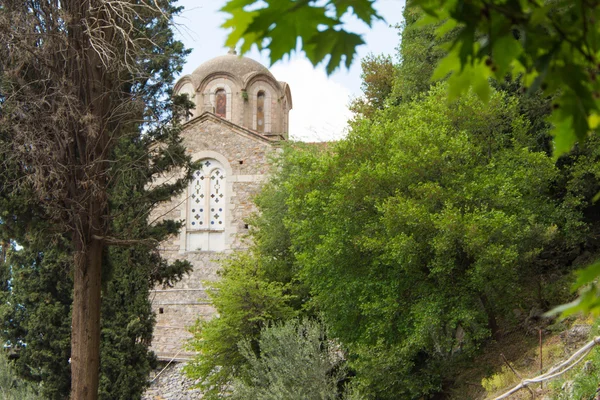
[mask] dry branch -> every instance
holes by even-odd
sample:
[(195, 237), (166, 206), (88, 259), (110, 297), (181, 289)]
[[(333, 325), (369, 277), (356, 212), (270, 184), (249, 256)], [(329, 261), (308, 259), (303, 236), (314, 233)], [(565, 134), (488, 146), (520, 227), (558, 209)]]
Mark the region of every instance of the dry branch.
[(122, 239), (106, 236), (101, 236), (93, 235), (92, 238), (96, 240), (100, 241), (108, 245), (121, 246), (129, 247), (138, 245), (149, 246), (156, 246), (160, 243), (154, 239)]
[(567, 372), (579, 363), (586, 357), (593, 347), (600, 344), (600, 335), (589, 342), (574, 353), (566, 360), (555, 366), (545, 373), (533, 378), (524, 380), (519, 384), (507, 392), (495, 398), (494, 400), (499, 400), (504, 399), (522, 389), (525, 388), (532, 384), (545, 382), (555, 378)]
[[(521, 375), (514, 369), (506, 358), (502, 352), (501, 355), (501, 356), (504, 362), (517, 377), (518, 379), (522, 381), (523, 379)], [(525, 387), (528, 389), (532, 396), (532, 398), (535, 398), (535, 395), (533, 391), (530, 387)]]

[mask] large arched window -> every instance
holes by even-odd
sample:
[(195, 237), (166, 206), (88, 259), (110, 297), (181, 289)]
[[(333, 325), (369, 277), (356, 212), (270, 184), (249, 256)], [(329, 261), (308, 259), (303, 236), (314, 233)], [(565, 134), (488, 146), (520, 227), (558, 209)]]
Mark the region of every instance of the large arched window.
[(265, 114), (264, 110), (265, 104), (265, 91), (259, 91), (257, 95), (257, 99), (256, 120), (256, 128), (257, 132), (263, 133), (265, 130), (265, 117), (264, 119)]
[(193, 173), (193, 177), (188, 190), (186, 250), (191, 251), (221, 251), (225, 249), (225, 231), (227, 210), (226, 179), (225, 169), (221, 163), (214, 159), (206, 159), (201, 162), (201, 167)]
[(224, 168), (219, 162), (213, 159), (209, 159), (202, 162), (202, 167), (194, 172), (188, 200), (188, 230), (223, 230), (225, 226), (226, 196), (225, 198), (226, 180)]
[(215, 111), (216, 115), (217, 115), (223, 118), (226, 118), (227, 112), (227, 95), (225, 90), (221, 88), (215, 92), (215, 100), (216, 106)]

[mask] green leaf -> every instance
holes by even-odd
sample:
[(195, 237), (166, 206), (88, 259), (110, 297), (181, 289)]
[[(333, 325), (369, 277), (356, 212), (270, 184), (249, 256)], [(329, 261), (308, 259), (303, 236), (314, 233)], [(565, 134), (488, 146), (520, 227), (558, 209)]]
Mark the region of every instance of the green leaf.
[(240, 10), (247, 6), (249, 6), (258, 2), (258, 0), (230, 0), (219, 10), (222, 12), (230, 13), (239, 11)]
[(441, 26), (436, 29), (436, 35), (439, 39), (440, 38), (444, 36), (449, 32), (456, 28), (458, 26), (458, 22), (456, 20), (452, 19), (447, 19)]
[(439, 62), (432, 75), (431, 81), (435, 81), (443, 79), (447, 77), (451, 73), (460, 71), (460, 61), (457, 55), (457, 51), (451, 51)]
[[(247, 30), (250, 25), (259, 14), (258, 11), (246, 12), (244, 10), (231, 13), (232, 17), (224, 22), (222, 26), (224, 28), (233, 28), (233, 29), (227, 38), (225, 45), (228, 47), (235, 47), (242, 39), (250, 44), (260, 37), (256, 34), (252, 35), (247, 34)], [(245, 53), (242, 49), (241, 54)]]
[(532, 12), (529, 20), (531, 25), (534, 26), (540, 25), (546, 22), (547, 18), (547, 14), (550, 9), (549, 5), (548, 7), (535, 8)]
[(584, 269), (577, 272), (577, 279), (573, 286), (573, 289), (577, 289), (596, 280), (600, 275), (600, 260), (599, 260)]
[(478, 64), (473, 67), (470, 71), (465, 71), (464, 74), (469, 74), (471, 77), (471, 83), (475, 92), (481, 100), (485, 103), (489, 102), (490, 92), (491, 91), (488, 79), (492, 72), (485, 65), (483, 59)]
[(364, 43), (361, 36), (353, 33), (346, 32), (342, 30), (328, 29), (310, 40), (305, 47), (306, 54), (310, 61), (315, 65), (322, 61), (327, 55), (331, 55), (327, 64), (326, 69), (327, 74), (331, 74), (341, 63), (343, 58), (345, 58), (345, 65), (349, 68), (356, 53), (356, 47)]
[(532, 84), (528, 88), (528, 93), (535, 93), (541, 86), (542, 82), (546, 80), (549, 69), (550, 62), (552, 58), (552, 54), (548, 53), (540, 57), (536, 61), (536, 69), (540, 72), (534, 79)]
[(561, 305), (549, 311), (544, 315), (549, 316), (553, 316), (560, 315), (561, 319), (579, 313), (583, 313), (596, 312), (600, 304), (597, 296), (598, 292), (596, 285), (593, 285), (580, 294), (580, 295), (577, 299), (569, 303)]
[(369, 26), (371, 26), (374, 20), (384, 20), (376, 11), (373, 6), (376, 0), (335, 0), (334, 2), (336, 9), (336, 16), (338, 19), (350, 9), (351, 7), (355, 15)]
[(551, 132), (554, 138), (554, 149), (553, 153), (555, 159), (571, 150), (577, 141), (574, 130), (572, 128), (572, 116), (555, 115), (551, 120), (554, 126)]
[(579, 311), (573, 311), (579, 308), (581, 302), (581, 298), (577, 298), (577, 299), (569, 303), (563, 304), (554, 308), (543, 314), (547, 317), (553, 317), (559, 315), (563, 318)]
[(588, 122), (590, 129), (597, 129), (600, 124), (600, 115), (594, 112), (588, 118)]
[[(326, 67), (327, 73), (331, 74), (345, 59), (345, 66), (350, 67), (356, 53), (356, 46), (364, 43), (360, 35), (337, 28), (342, 25), (339, 17), (351, 8), (357, 17), (370, 25), (372, 20), (381, 18), (373, 8), (374, 0), (350, 0), (328, 1), (319, 6), (309, 1), (304, 2), (292, 0), (269, 0), (266, 7), (248, 11), (244, 9), (260, 3), (252, 0), (230, 0), (221, 10), (231, 15), (222, 26), (233, 29), (225, 42), (229, 48), (241, 44), (241, 54), (245, 53), (255, 44), (261, 49), (265, 46), (270, 52), (270, 60), (272, 64), (295, 51), (300, 38), (302, 48), (311, 62), (316, 65), (330, 55), (330, 59)], [(335, 5), (338, 18), (331, 17), (327, 8)]]
[(496, 76), (500, 79), (504, 76), (509, 69), (512, 63), (522, 52), (522, 47), (518, 40), (510, 36), (502, 36), (493, 42), (492, 58), (497, 69)]

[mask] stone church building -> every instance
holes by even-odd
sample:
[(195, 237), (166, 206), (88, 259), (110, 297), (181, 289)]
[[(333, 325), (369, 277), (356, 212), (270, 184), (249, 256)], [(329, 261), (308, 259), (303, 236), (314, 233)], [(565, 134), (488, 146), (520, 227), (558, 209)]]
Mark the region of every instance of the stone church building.
[(197, 319), (210, 317), (215, 312), (207, 298), (202, 282), (217, 279), (218, 261), (231, 252), (245, 247), (244, 237), (248, 230), (245, 220), (255, 209), (251, 198), (258, 192), (268, 173), (270, 156), (276, 151), (280, 142), (288, 139), (288, 115), (292, 107), (290, 87), (284, 82), (277, 81), (267, 68), (254, 60), (236, 55), (233, 50), (226, 55), (217, 57), (202, 64), (194, 72), (179, 79), (174, 88), (176, 94), (186, 93), (195, 105), (190, 118), (184, 123), (181, 135), (192, 161), (201, 161), (201, 168), (196, 170), (186, 192), (156, 210), (154, 216), (186, 221), (179, 235), (162, 244), (162, 255), (169, 260), (181, 259), (190, 261), (194, 267), (193, 272), (172, 288), (157, 287), (150, 295), (157, 320), (152, 347), (160, 360), (188, 361), (194, 355), (184, 349), (185, 342), (191, 335), (187, 330)]

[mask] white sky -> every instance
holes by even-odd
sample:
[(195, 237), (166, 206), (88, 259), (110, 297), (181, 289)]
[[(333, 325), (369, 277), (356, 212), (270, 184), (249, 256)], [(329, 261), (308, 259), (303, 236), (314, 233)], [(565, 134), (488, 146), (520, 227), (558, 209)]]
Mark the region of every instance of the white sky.
[[(345, 28), (362, 35), (366, 45), (358, 47), (358, 56), (349, 70), (343, 67), (327, 78), (323, 64), (313, 68), (303, 55), (294, 55), (288, 60), (279, 61), (269, 68), (277, 80), (286, 81), (290, 85), (294, 107), (290, 113), (290, 138), (305, 141), (324, 141), (335, 140), (343, 137), (346, 131), (346, 123), (350, 116), (348, 106), (350, 99), (360, 95), (360, 59), (370, 53), (380, 53), (396, 55), (399, 42), (398, 30), (393, 27), (401, 22), (405, 0), (376, 0), (375, 7), (386, 20), (375, 22), (371, 28), (355, 19), (349, 19)], [(183, 75), (189, 74), (201, 64), (215, 57), (226, 54), (228, 49), (223, 46), (228, 32), (220, 27), (227, 16), (217, 11), (225, 4), (225, 0), (180, 0), (178, 4), (185, 8), (181, 15), (176, 21), (180, 26), (179, 38), (187, 48), (193, 49), (183, 70)], [(247, 56), (269, 66), (268, 54), (252, 50)]]

